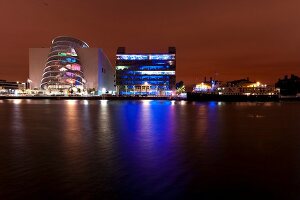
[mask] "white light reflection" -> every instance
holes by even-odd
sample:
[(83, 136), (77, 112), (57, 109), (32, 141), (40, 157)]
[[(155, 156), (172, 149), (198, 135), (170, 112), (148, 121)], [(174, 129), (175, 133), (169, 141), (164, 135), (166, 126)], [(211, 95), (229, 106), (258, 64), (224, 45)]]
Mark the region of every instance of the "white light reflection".
[(83, 104), (86, 105), (90, 104), (89, 103), (89, 101), (87, 100), (83, 100)]
[(84, 135), (82, 130), (83, 128), (83, 124), (81, 116), (82, 113), (81, 106), (76, 104), (78, 100), (65, 100), (64, 108), (61, 112), (65, 114), (62, 117), (62, 123), (61, 127), (63, 127), (64, 135), (63, 133), (64, 140), (61, 146), (64, 153), (64, 161), (67, 166), (72, 166), (72, 172), (80, 174), (85, 173), (85, 168), (81, 165), (77, 165), (79, 164), (75, 161), (82, 160), (84, 163), (85, 159), (84, 154), (82, 154), (84, 142)]
[(182, 105), (186, 105), (187, 102), (185, 100), (181, 100), (180, 103)]
[(22, 103), (22, 99), (15, 99), (11, 101), (14, 103), (12, 104), (21, 104)]
[(67, 104), (70, 105), (76, 105), (77, 101), (78, 100), (66, 100)]
[(100, 100), (100, 104), (103, 105), (107, 105), (108, 104), (108, 100)]
[(150, 105), (152, 100), (142, 100), (143, 105)]

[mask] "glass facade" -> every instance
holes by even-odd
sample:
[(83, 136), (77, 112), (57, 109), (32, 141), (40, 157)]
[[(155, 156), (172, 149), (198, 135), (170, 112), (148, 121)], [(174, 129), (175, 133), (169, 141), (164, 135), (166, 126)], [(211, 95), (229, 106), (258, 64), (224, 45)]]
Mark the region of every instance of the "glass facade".
[(168, 53), (158, 54), (129, 54), (125, 53), (125, 48), (119, 48), (116, 57), (116, 85), (117, 91), (119, 95), (153, 95), (157, 96), (162, 95), (171, 95), (172, 90), (175, 90), (176, 78), (176, 51), (174, 47), (170, 47)]
[(72, 93), (81, 93), (85, 88), (85, 82), (84, 76), (83, 69), (76, 51), (76, 48), (86, 48), (89, 46), (84, 42), (75, 38), (67, 37), (58, 37), (53, 39), (51, 48), (45, 67), (41, 82), (41, 88), (47, 90), (58, 91), (63, 92), (68, 91)]

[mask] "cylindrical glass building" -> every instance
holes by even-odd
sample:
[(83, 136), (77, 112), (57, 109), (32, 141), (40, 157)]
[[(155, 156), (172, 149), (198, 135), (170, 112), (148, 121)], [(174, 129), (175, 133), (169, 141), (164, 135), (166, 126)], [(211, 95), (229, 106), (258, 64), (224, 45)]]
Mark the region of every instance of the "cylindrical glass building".
[(79, 56), (77, 55), (76, 48), (88, 48), (89, 46), (84, 42), (75, 38), (63, 36), (59, 36), (52, 40), (52, 44), (44, 70), (41, 82), (41, 88), (50, 91), (54, 91), (63, 93), (68, 92), (73, 94), (78, 93), (82, 93), (85, 88), (86, 81), (84, 78), (83, 68), (80, 62)]

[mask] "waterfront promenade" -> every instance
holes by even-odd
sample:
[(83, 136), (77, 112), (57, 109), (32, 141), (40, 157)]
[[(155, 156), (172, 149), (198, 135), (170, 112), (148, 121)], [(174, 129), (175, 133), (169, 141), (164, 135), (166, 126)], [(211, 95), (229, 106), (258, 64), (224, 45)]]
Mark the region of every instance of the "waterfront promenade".
[(0, 96), (0, 99), (40, 99), (59, 100), (73, 100), (71, 99), (78, 100), (183, 100), (187, 98), (175, 97), (170, 97), (164, 96), (160, 97), (148, 96)]
[(180, 100), (195, 101), (206, 102), (210, 101), (225, 102), (267, 102), (290, 101), (300, 101), (300, 97), (288, 96), (283, 97), (278, 95), (249, 95), (251, 96), (243, 95), (212, 95), (192, 93), (188, 93), (187, 97), (169, 96), (0, 96), (0, 100), (11, 99), (29, 99), (36, 100), (40, 99), (57, 100), (177, 100), (182, 101)]

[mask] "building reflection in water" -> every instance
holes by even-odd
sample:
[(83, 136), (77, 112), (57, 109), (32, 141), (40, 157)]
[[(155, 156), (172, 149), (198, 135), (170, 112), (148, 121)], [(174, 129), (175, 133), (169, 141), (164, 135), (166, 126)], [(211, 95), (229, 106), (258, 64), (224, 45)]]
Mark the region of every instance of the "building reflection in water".
[(83, 129), (85, 125), (84, 113), (84, 109), (85, 105), (81, 105), (79, 101), (75, 100), (66, 100), (63, 105), (62, 112), (62, 119), (61, 123), (63, 127), (63, 132), (60, 133), (64, 139), (61, 146), (64, 154), (64, 162), (61, 167), (64, 178), (65, 183), (64, 187), (73, 187), (73, 184), (83, 184), (87, 182), (87, 177), (83, 175), (87, 173), (87, 169), (88, 159), (84, 152), (88, 151), (85, 148), (86, 136)]
[[(11, 117), (12, 115), (11, 125), (12, 131), (16, 134), (18, 135), (22, 133), (24, 124), (23, 119), (23, 113), (20, 107), (25, 105), (21, 105), (22, 101), (21, 99), (12, 99), (14, 100), (10, 100), (12, 104), (13, 111)], [(19, 138), (19, 136), (15, 137), (18, 138)]]
[[(144, 194), (148, 194), (151, 196), (152, 193), (162, 192), (164, 197), (169, 198), (175, 197), (181, 188), (182, 181), (179, 181), (182, 174), (180, 168), (180, 156), (177, 155), (177, 149), (180, 144), (175, 138), (177, 133), (176, 128), (175, 109), (174, 104), (170, 101), (156, 101), (144, 100), (137, 103), (132, 103), (128, 102), (118, 111), (124, 113), (125, 111), (127, 117), (119, 120), (118, 119), (119, 125), (120, 142), (119, 146), (122, 158), (121, 162), (127, 177), (120, 182), (123, 187), (127, 187), (128, 191), (136, 190)], [(177, 184), (178, 190), (170, 192), (168, 189), (175, 184)], [(157, 184), (158, 179), (164, 182), (160, 184)], [(125, 190), (121, 191), (127, 195)]]
[(64, 127), (63, 131), (64, 131), (63, 135), (65, 139), (63, 147), (64, 146), (66, 154), (71, 154), (66, 157), (71, 157), (80, 155), (82, 145), (83, 141), (83, 137), (81, 128), (83, 120), (82, 115), (82, 111), (80, 106), (77, 100), (66, 100), (64, 105), (62, 114), (63, 116), (62, 123)]
[[(104, 168), (111, 168), (115, 167), (115, 169), (118, 167), (113, 164), (114, 159), (113, 159), (117, 154), (115, 144), (116, 143), (115, 138), (115, 134), (114, 129), (115, 127), (120, 125), (118, 121), (113, 120), (113, 115), (115, 114), (119, 115), (120, 113), (117, 112), (112, 109), (113, 105), (109, 105), (107, 100), (100, 100), (100, 106), (98, 106), (97, 119), (97, 127), (95, 127), (96, 132), (95, 132), (97, 139), (97, 151), (100, 151), (99, 152), (98, 156), (103, 158), (106, 162), (104, 163), (99, 163), (102, 167), (102, 165), (107, 166)], [(105, 170), (101, 173), (107, 173), (107, 175), (111, 173), (111, 171), (109, 170)]]
[[(22, 180), (17, 184), (22, 184), (26, 173), (30, 170), (31, 166), (28, 164), (31, 159), (29, 143), (27, 137), (25, 128), (26, 124), (25, 118), (26, 118), (24, 110), (29, 110), (29, 108), (24, 105), (24, 101), (20, 99), (15, 99), (11, 100), (5, 100), (5, 108), (0, 108), (2, 116), (1, 123), (1, 135), (0, 139), (1, 143), (0, 147), (2, 147), (0, 155), (1, 159), (0, 164), (0, 177), (8, 183), (9, 183), (10, 179), (17, 177)], [(1, 190), (0, 195), (5, 190)], [(12, 184), (17, 187), (16, 183)], [(0, 184), (0, 188), (4, 185)]]
[[(42, 107), (47, 117), (37, 116), (32, 120), (51, 125), (44, 136), (42, 131), (37, 137), (46, 144), (45, 148), (41, 146), (36, 147), (36, 150), (50, 149), (46, 154), (40, 151), (36, 153), (42, 160), (44, 155), (52, 156), (47, 159), (54, 161), (50, 166), (44, 166), (45, 170), (39, 166), (35, 166), (41, 174), (45, 173), (54, 174), (53, 178), (59, 183), (60, 187), (57, 191), (63, 191), (80, 186), (80, 190), (72, 190), (74, 195), (83, 191), (89, 191), (94, 194), (100, 192), (115, 191), (121, 196), (125, 195), (131, 197), (133, 191), (146, 195), (161, 193), (163, 197), (167, 199), (174, 198), (183, 193), (186, 184), (192, 179), (187, 172), (195, 164), (201, 162), (207, 153), (205, 150), (216, 141), (212, 138), (218, 137), (213, 128), (217, 118), (218, 104), (190, 104), (184, 101), (153, 101), (149, 100), (139, 101), (109, 101), (105, 100), (95, 101), (86, 101), (69, 100), (65, 101), (55, 101), (46, 105), (31, 101), (27, 103)], [(23, 117), (19, 107), (23, 102), (16, 101), (14, 105), (14, 113), (20, 113), (13, 116), (14, 123), (23, 123)], [(201, 156), (197, 159), (191, 159), (186, 151), (190, 150)], [(37, 115), (38, 109), (32, 111)], [(19, 126), (19, 133), (23, 127)], [(33, 126), (30, 130), (35, 130)], [(50, 176), (48, 181), (52, 180)]]
[[(111, 119), (113, 113), (111, 111), (107, 100), (93, 101), (84, 102), (71, 100), (66, 102), (64, 112), (64, 123), (65, 129), (63, 134), (65, 139), (63, 146), (66, 162), (66, 166), (64, 166), (66, 173), (67, 187), (74, 187), (74, 185), (82, 185), (81, 190), (85, 190), (99, 192), (102, 190), (108, 190), (105, 186), (103, 188), (103, 181), (112, 186), (115, 175), (113, 175), (114, 170), (118, 168), (118, 165), (114, 163), (117, 154), (114, 154), (115, 148), (113, 145), (115, 141), (113, 132), (113, 127), (116, 126), (116, 122)], [(93, 184), (93, 187), (89, 187), (89, 184)]]
[(14, 153), (16, 157), (16, 160), (20, 158), (20, 156), (24, 156), (24, 151), (20, 151), (18, 150), (23, 149), (25, 150), (27, 147), (27, 145), (24, 133), (24, 112), (23, 114), (24, 104), (20, 104), (24, 101), (20, 99), (12, 99), (14, 100), (9, 100), (10, 105), (8, 106), (12, 106), (12, 113), (9, 113), (11, 120), (9, 121), (10, 125), (11, 133), (9, 136), (11, 140), (12, 145), (13, 145), (15, 150)]
[[(291, 103), (274, 104), (198, 102), (164, 101), (70, 101), (38, 100), (26, 101), (5, 100), (0, 105), (1, 134), (0, 187), (9, 198), (14, 199), (41, 199), (47, 195), (51, 200), (58, 196), (67, 199), (107, 199), (116, 199), (125, 197), (129, 199), (153, 199), (158, 197), (162, 199), (184, 199), (186, 194), (203, 193), (210, 197), (217, 190), (232, 195), (232, 191), (236, 189), (240, 192), (249, 194), (256, 189), (274, 188), (278, 191), (297, 192), (298, 187), (290, 190), (292, 181), (299, 180), (299, 176), (295, 176), (299, 167), (299, 133), (299, 104)], [(236, 188), (247, 179), (245, 188)], [(266, 117), (257, 117), (258, 114)], [(281, 183), (290, 183), (285, 186)]]

